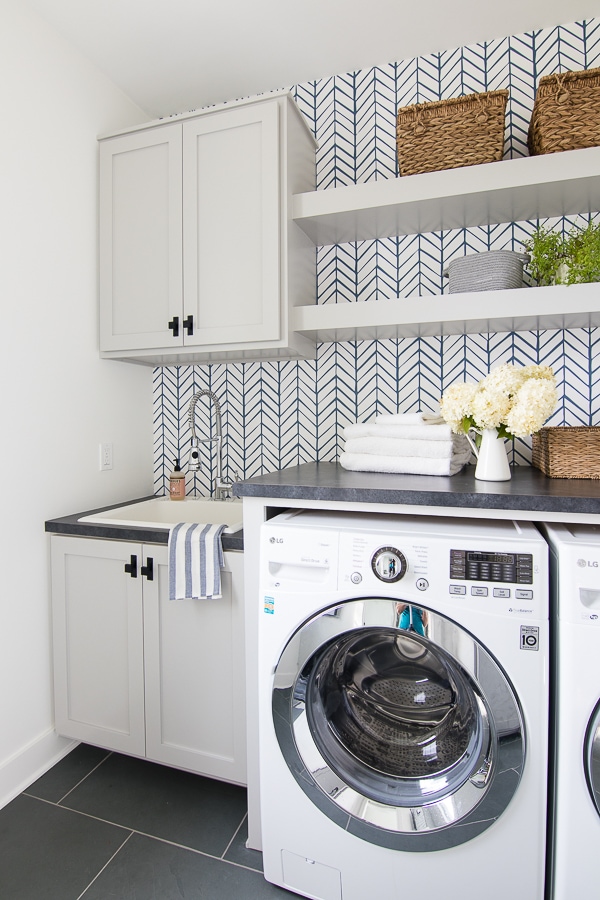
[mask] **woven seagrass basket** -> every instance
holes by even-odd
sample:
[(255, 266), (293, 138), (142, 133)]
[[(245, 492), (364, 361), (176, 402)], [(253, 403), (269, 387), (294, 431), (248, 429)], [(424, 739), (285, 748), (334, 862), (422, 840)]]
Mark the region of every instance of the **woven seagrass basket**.
[(600, 479), (600, 427), (572, 426), (544, 427), (534, 434), (532, 440), (532, 464), (548, 476), (555, 478)]
[(528, 133), (528, 147), (531, 155), (538, 155), (596, 146), (600, 145), (600, 68), (544, 76), (540, 79), (536, 95)]
[(478, 93), (450, 99), (400, 108), (397, 115), (397, 151), (400, 175), (408, 175), (487, 163), (502, 160), (504, 148), (505, 113), (509, 92), (504, 90)]

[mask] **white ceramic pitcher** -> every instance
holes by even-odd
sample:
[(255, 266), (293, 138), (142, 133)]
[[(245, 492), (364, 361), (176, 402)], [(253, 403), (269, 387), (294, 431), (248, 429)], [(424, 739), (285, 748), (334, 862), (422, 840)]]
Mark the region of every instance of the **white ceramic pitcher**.
[(482, 430), (482, 439), (479, 449), (467, 433), (467, 437), (477, 459), (477, 463), (475, 471), (475, 479), (489, 481), (506, 481), (512, 479), (505, 446), (505, 439), (499, 436), (496, 428), (487, 428)]

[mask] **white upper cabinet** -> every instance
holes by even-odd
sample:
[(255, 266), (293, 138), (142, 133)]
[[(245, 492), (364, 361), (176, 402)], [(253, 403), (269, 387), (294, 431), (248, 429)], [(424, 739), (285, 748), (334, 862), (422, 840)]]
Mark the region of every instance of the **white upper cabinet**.
[(184, 233), (184, 309), (186, 316), (194, 316), (193, 336), (186, 344), (225, 344), (229, 342), (272, 341), (280, 338), (279, 295), (280, 278), (279, 223), (280, 192), (278, 158), (278, 108), (276, 102), (255, 107), (236, 109), (188, 122), (184, 126), (184, 198), (183, 211)]
[(182, 139), (181, 124), (122, 136), (100, 144), (100, 312), (101, 348), (105, 351), (159, 347), (165, 345), (172, 336), (167, 323), (182, 312), (182, 276), (181, 263), (182, 241)]
[(250, 101), (243, 101), (100, 141), (100, 341), (101, 355), (156, 365), (314, 355), (314, 346), (302, 336), (292, 333), (290, 308), (313, 301), (315, 256), (313, 243), (292, 219), (291, 194), (314, 189), (315, 141), (289, 94), (284, 93)]

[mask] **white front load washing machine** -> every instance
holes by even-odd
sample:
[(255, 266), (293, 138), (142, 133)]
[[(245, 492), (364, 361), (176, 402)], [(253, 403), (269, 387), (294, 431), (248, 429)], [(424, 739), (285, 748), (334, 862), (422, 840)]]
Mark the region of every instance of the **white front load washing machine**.
[(260, 788), (265, 879), (313, 900), (398, 900), (409, 897), (455, 900), (541, 900), (544, 893), (548, 719), (548, 547), (535, 528), (528, 523), (291, 510), (265, 523), (261, 533), (259, 651)]
[(543, 526), (550, 545), (553, 640), (556, 657), (553, 667), (552, 766), (552, 785), (550, 858), (552, 863), (549, 877), (552, 900), (571, 900), (576, 897), (598, 897), (597, 877), (600, 840), (600, 528), (588, 525), (568, 525), (554, 524)]

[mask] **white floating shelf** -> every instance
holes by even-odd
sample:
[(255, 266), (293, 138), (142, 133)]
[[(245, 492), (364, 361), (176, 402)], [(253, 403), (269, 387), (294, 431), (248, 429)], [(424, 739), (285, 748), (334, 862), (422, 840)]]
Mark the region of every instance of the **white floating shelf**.
[(376, 301), (318, 305), (296, 307), (292, 312), (293, 329), (316, 342), (383, 339), (457, 334), (582, 328), (600, 325), (600, 283), (566, 286), (558, 286), (388, 299)]
[(538, 218), (600, 211), (600, 146), (533, 157), (520, 158), (481, 165), (383, 180), (293, 195), (293, 218), (317, 246), (353, 241), (528, 220)]

